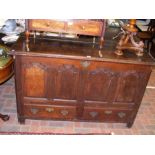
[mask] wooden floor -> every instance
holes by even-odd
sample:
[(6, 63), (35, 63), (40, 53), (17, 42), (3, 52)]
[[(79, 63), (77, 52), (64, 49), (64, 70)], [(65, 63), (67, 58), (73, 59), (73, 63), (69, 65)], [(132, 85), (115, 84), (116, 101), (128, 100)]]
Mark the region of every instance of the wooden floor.
[(112, 132), (117, 135), (155, 135), (155, 70), (154, 70), (151, 75), (150, 81), (149, 82), (137, 116), (132, 128), (127, 128), (125, 123), (98, 123), (80, 122), (58, 121), (52, 121), (30, 120), (26, 120), (26, 124), (24, 125), (20, 125), (17, 120), (16, 105), (16, 101), (14, 85), (14, 77), (13, 77), (8, 81), (2, 85), (0, 85), (0, 113), (7, 114), (11, 115), (10, 116), (10, 120), (4, 123), (1, 119), (0, 122), (0, 132), (31, 132), (40, 133), (47, 132), (69, 134), (75, 133), (76, 134), (89, 134), (87, 133), (99, 134)]

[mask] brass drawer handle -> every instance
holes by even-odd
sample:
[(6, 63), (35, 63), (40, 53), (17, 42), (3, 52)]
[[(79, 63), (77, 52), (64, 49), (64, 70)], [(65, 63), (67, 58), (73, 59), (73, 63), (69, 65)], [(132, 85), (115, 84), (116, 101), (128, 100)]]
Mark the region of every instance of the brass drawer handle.
[(112, 114), (112, 111), (108, 110), (103, 112), (108, 115)]
[(119, 112), (118, 115), (121, 119), (122, 118), (126, 116), (126, 113), (123, 112)]
[(87, 68), (90, 64), (90, 62), (88, 61), (82, 61), (81, 64), (84, 68)]
[(47, 22), (46, 25), (48, 28), (50, 26), (50, 22)]
[(35, 108), (31, 108), (31, 113), (34, 114), (38, 113), (39, 110)]
[(82, 29), (85, 30), (85, 26), (82, 26)]
[(64, 116), (68, 115), (69, 112), (66, 110), (61, 110), (61, 114)]
[(88, 113), (92, 116), (91, 117), (95, 118), (98, 114), (98, 112), (93, 111), (91, 112)]
[(50, 113), (53, 112), (54, 112), (54, 108), (46, 108), (45, 110)]

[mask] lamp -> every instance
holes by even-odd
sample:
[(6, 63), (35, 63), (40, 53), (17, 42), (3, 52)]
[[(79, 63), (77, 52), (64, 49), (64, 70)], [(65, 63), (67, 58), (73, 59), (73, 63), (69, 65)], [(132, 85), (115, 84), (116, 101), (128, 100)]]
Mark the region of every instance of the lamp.
[(145, 44), (141, 41), (139, 41), (139, 43), (134, 40), (134, 36), (136, 35), (138, 30), (137, 29), (135, 26), (136, 22), (136, 19), (130, 19), (129, 22), (130, 23), (122, 27), (123, 29), (123, 34), (116, 47), (116, 49), (115, 53), (118, 55), (123, 55), (124, 50), (123, 52), (123, 50), (128, 49), (135, 52), (137, 56), (143, 56), (144, 50), (143, 51), (144, 45)]

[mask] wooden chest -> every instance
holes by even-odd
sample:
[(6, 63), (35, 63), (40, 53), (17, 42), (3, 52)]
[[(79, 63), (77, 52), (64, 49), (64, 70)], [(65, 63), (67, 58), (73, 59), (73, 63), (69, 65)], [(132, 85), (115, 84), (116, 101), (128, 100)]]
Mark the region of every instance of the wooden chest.
[(98, 50), (98, 48), (92, 48), (91, 46), (72, 43), (65, 43), (61, 42), (37, 39), (35, 40), (30, 38), (29, 46), (30, 50), (28, 53), (24, 48), (25, 38), (21, 38), (13, 49), (15, 52), (15, 73), (16, 89), (17, 103), (18, 119), (20, 123), (24, 123), (26, 119), (41, 119), (60, 120), (83, 121), (108, 122), (116, 122), (127, 123), (127, 127), (131, 127), (133, 123), (139, 108), (151, 71), (151, 64), (154, 64), (148, 56), (141, 58), (135, 58), (129, 57), (126, 59), (119, 58), (113, 53), (112, 44), (110, 46), (106, 46), (103, 50)]

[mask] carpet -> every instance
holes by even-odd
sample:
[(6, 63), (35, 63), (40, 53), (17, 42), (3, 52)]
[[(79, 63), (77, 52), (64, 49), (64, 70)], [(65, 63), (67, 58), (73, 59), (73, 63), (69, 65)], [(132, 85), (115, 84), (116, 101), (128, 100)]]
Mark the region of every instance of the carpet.
[(108, 133), (55, 133), (47, 132), (41, 133), (27, 132), (0, 132), (0, 135), (114, 135), (114, 133), (106, 132)]

